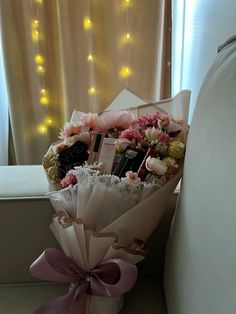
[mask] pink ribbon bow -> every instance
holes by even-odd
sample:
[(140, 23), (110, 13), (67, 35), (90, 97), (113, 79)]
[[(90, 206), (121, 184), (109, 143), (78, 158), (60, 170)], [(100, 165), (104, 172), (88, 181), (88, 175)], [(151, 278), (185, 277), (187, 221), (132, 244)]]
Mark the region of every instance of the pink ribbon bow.
[(46, 304), (38, 308), (34, 313), (37, 314), (57, 314), (64, 309), (68, 310), (70, 314), (74, 314), (78, 313), (82, 314), (86, 314), (86, 296), (87, 294), (99, 296), (104, 296), (111, 297), (118, 296), (130, 290), (135, 284), (137, 277), (137, 267), (120, 259), (111, 259), (101, 262), (94, 268), (88, 271), (83, 270), (70, 258), (60, 251), (55, 248), (47, 248), (30, 267), (31, 274), (35, 277), (45, 280), (66, 282), (72, 284), (67, 294), (53, 299)]

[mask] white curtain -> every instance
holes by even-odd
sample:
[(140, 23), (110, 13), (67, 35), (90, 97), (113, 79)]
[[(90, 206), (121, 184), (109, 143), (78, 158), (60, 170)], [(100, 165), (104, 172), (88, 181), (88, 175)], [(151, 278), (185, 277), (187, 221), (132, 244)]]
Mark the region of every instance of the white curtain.
[(0, 41), (0, 166), (7, 165), (8, 163), (8, 139), (9, 127), (8, 123), (9, 119), (8, 114), (8, 103), (6, 87), (5, 82), (5, 78), (3, 65), (2, 52), (1, 39)]
[(218, 46), (232, 36), (236, 34), (236, 0), (173, 0), (172, 7), (173, 18), (172, 39), (172, 94), (175, 95), (179, 90), (187, 88), (192, 91), (189, 120), (190, 123), (199, 89), (204, 77), (216, 55)]
[(6, 0), (0, 2), (0, 28), (9, 101), (9, 111), (13, 150), (15, 158), (17, 164), (39, 164), (51, 143), (57, 139), (59, 130), (63, 125), (64, 121), (70, 118), (74, 108), (84, 111), (102, 111), (124, 87), (129, 89), (142, 98), (152, 101), (170, 97), (170, 47), (171, 25), (171, 0), (150, 0), (146, 1), (106, 0), (95, 1), (75, 0)]

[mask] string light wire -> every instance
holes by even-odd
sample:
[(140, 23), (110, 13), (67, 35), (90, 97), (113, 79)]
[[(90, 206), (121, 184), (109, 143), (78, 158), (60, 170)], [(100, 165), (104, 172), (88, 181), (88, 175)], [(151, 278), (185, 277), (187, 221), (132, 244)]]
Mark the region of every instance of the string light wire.
[(43, 55), (43, 48), (41, 44), (42, 40), (42, 34), (43, 30), (42, 19), (39, 18), (42, 14), (42, 10), (43, 0), (31, 0), (30, 4), (32, 13), (31, 28), (32, 39), (35, 52), (34, 61), (36, 71), (38, 75), (38, 101), (40, 105), (43, 109), (43, 113), (41, 113), (41, 121), (38, 126), (38, 132), (45, 135), (48, 131), (48, 127), (53, 125), (54, 120), (49, 114), (49, 110), (50, 100), (48, 91), (46, 88), (45, 78), (46, 72), (45, 58)]
[(124, 0), (126, 4), (125, 7), (125, 17), (126, 31), (123, 37), (123, 41), (125, 44), (123, 48), (123, 53), (125, 61), (125, 65), (122, 65), (121, 69), (120, 70), (120, 77), (124, 79), (125, 87), (127, 87), (129, 78), (133, 73), (133, 72), (130, 66), (130, 45), (132, 37), (130, 31), (129, 15), (130, 5), (130, 0)]
[[(90, 0), (88, 2), (88, 12), (87, 17), (84, 18), (84, 24), (84, 28), (87, 33), (87, 46), (88, 52), (87, 59), (88, 65), (89, 81), (88, 94), (91, 98), (89, 99), (92, 109), (94, 113), (96, 110), (97, 97), (93, 97), (97, 94), (97, 89), (95, 85), (95, 59), (93, 45), (93, 32), (94, 24), (92, 20), (91, 19), (91, 4)], [(85, 23), (86, 20), (87, 23)]]

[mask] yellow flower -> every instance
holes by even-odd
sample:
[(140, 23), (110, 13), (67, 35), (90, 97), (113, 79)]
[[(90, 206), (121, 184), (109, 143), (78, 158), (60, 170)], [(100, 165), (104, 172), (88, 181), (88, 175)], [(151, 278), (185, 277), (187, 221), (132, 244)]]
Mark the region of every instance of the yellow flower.
[(168, 169), (166, 173), (168, 175), (172, 175), (177, 171), (178, 167), (178, 165), (175, 159), (171, 157), (167, 157), (163, 159), (163, 162), (167, 165)]
[(48, 176), (53, 183), (59, 183), (60, 181), (59, 173), (58, 168), (59, 166), (58, 155), (54, 155), (53, 153), (49, 152), (44, 156), (42, 161), (43, 165), (44, 168), (48, 175)]
[(183, 157), (184, 157), (185, 149), (185, 144), (180, 141), (181, 140), (175, 139), (170, 142), (169, 141), (168, 147), (168, 151), (167, 151), (169, 156), (175, 158), (175, 159), (179, 159)]
[(43, 166), (46, 170), (47, 169), (51, 166), (53, 165), (53, 160), (54, 154), (51, 152), (48, 153), (44, 156), (42, 160)]
[(49, 167), (47, 170), (48, 177), (50, 178), (53, 183), (58, 183), (60, 182), (60, 178), (58, 172), (58, 167), (56, 166), (51, 166), (53, 167)]

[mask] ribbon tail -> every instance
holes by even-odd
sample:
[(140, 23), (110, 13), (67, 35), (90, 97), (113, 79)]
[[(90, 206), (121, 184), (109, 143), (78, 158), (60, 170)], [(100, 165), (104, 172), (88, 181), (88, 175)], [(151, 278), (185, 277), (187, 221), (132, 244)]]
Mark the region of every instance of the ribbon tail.
[(77, 296), (79, 297), (72, 303), (71, 304), (69, 308), (69, 314), (86, 314), (87, 299), (86, 292)]
[(72, 285), (66, 295), (55, 298), (51, 300), (34, 311), (34, 314), (57, 314), (66, 309), (67, 309), (69, 314), (85, 314), (86, 312), (86, 305), (87, 301), (86, 290), (82, 289), (79, 289), (79, 293), (76, 298), (74, 297), (76, 293), (76, 290), (78, 290), (78, 286)]
[[(47, 303), (43, 305), (34, 311), (34, 314), (56, 314), (61, 313), (61, 311), (67, 308), (70, 308), (71, 304), (76, 303), (74, 302), (73, 293), (74, 292), (71, 288), (68, 293), (66, 295), (55, 298), (51, 300)], [(76, 312), (71, 312), (71, 314), (76, 314)]]

